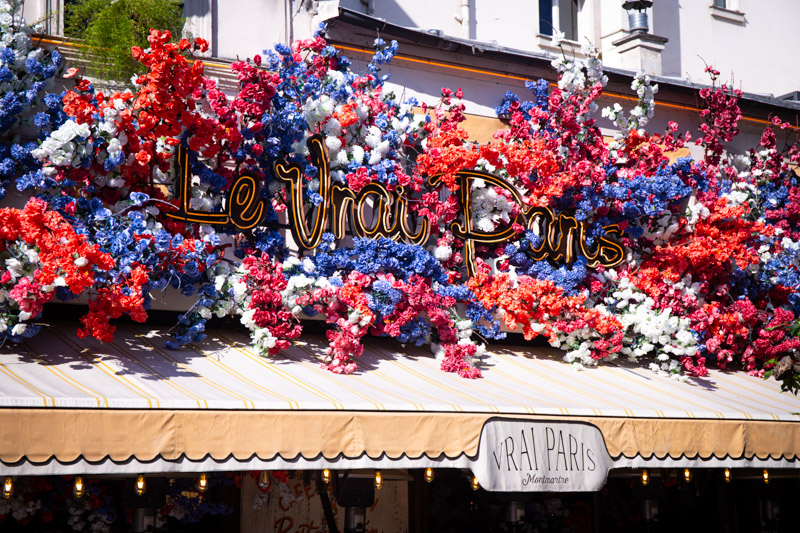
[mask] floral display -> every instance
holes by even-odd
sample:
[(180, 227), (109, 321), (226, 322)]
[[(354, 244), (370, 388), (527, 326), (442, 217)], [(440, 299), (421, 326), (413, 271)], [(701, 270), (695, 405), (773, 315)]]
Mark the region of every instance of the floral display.
[[(528, 82), (529, 101), (507, 91), (496, 111), (505, 123), (488, 143), (473, 142), (464, 128), (463, 91), (444, 89), (438, 102), (403, 101), (389, 90), (382, 70), (397, 52), (397, 43), (376, 39), (374, 56), (363, 73), (354, 73), (347, 58), (318, 35), (233, 64), (239, 92), (226, 96), (191, 53), (208, 49), (203, 40), (172, 42), (170, 33), (152, 30), (148, 48), (131, 50), (143, 69), (132, 90), (104, 93), (69, 69), (69, 86), (57, 103), (45, 96), (40, 141), (16, 157), (17, 147), (0, 147), (0, 159), (12, 157), (5, 176), (31, 198), (25, 208), (0, 210), (0, 338), (16, 343), (36, 333), (35, 321), (48, 301), (86, 294), (90, 305), (78, 333), (109, 341), (120, 315), (145, 322), (151, 301), (167, 290), (191, 298), (172, 333), (171, 348), (202, 341), (207, 320), (234, 315), (250, 331), (255, 349), (265, 357), (276, 357), (303, 333), (305, 319), (317, 316), (326, 322), (329, 345), (320, 365), (338, 374), (354, 372), (368, 335), (392, 337), (401, 345), (429, 346), (445, 371), (478, 378), (491, 341), (514, 331), (529, 340), (542, 336), (578, 368), (621, 358), (676, 377), (705, 376), (709, 367), (734, 368), (759, 376), (777, 375), (787, 388), (796, 388), (800, 293), (800, 191), (793, 168), (800, 159), (798, 145), (783, 140), (792, 129), (778, 117), (766, 128), (758, 146), (740, 155), (725, 150), (738, 131), (740, 92), (718, 83), (718, 73), (709, 67), (713, 84), (699, 91), (701, 127), (694, 141), (699, 158), (675, 156), (694, 139), (671, 121), (666, 132), (647, 133), (657, 88), (647, 76), (636, 76), (631, 85), (639, 100), (629, 113), (618, 104), (600, 111), (596, 103), (607, 80), (595, 50), (587, 49), (583, 60), (564, 57), (552, 63), (559, 83)], [(54, 51), (48, 64), (24, 67), (46, 79), (60, 62)], [(21, 60), (0, 47), (0, 76)], [(597, 123), (606, 117), (618, 131), (612, 139), (603, 135)], [(20, 98), (18, 90), (2, 85), (2, 98)], [(27, 54), (41, 63), (44, 52)]]

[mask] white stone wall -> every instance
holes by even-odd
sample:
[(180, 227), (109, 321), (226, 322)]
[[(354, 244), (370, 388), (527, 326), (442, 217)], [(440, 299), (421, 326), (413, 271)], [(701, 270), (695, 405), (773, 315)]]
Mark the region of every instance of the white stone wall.
[(292, 27), (286, 24), (287, 4), (291, 0), (261, 0), (257, 2), (250, 0), (199, 0), (213, 4), (213, 31), (212, 46), (213, 56), (228, 59), (251, 57), (278, 42), (291, 41)]
[[(712, 9), (713, 0), (655, 0), (650, 12), (650, 32), (669, 39), (662, 54), (662, 73), (666, 76), (689, 79), (698, 83), (708, 83), (703, 60), (719, 69), (725, 80), (733, 79), (736, 85), (747, 92), (780, 95), (800, 89), (800, 70), (789, 67), (791, 53), (800, 46), (800, 33), (797, 28), (800, 17), (800, 2), (792, 0), (728, 0), (730, 6), (738, 6), (738, 10)], [(501, 46), (535, 52), (556, 52), (547, 39), (537, 38), (539, 27), (539, 1), (554, 2), (563, 8), (566, 0), (340, 0), (340, 5), (402, 26), (441, 30), (446, 35), (490, 43), (494, 41)], [(582, 44), (590, 42), (602, 49), (604, 62), (611, 66), (625, 67), (612, 43), (628, 34), (628, 14), (621, 8), (622, 0), (580, 0), (577, 43)], [(466, 28), (460, 21), (463, 10), (470, 14)]]
[(800, 71), (790, 67), (791, 57), (800, 45), (800, 33), (796, 30), (800, 17), (800, 3), (796, 0), (738, 0), (740, 15), (711, 8), (712, 0), (658, 0), (653, 4), (655, 32), (670, 39), (663, 54), (664, 73), (680, 77), (688, 77), (696, 82), (708, 82), (703, 72), (705, 66), (701, 58), (719, 70), (723, 80), (734, 80), (736, 86), (748, 92), (779, 95), (800, 89)]
[[(539, 3), (544, 2), (553, 9), (555, 27), (563, 26), (568, 8), (573, 0), (186, 0), (187, 28), (194, 34), (210, 40), (212, 56), (230, 59), (251, 56), (277, 43), (310, 36), (319, 21), (318, 12), (333, 13), (338, 5), (406, 27), (441, 31), (443, 35), (464, 38), (530, 52), (560, 53), (549, 38), (539, 35)], [(712, 64), (720, 71), (723, 79), (748, 92), (778, 96), (800, 89), (800, 70), (790, 67), (792, 53), (800, 47), (800, 33), (796, 30), (800, 17), (800, 0), (728, 0), (729, 10), (712, 8), (713, 0), (655, 0), (650, 12), (650, 33), (670, 39), (661, 54), (661, 71), (663, 75), (706, 84), (705, 63)], [(600, 48), (606, 65), (624, 68), (631, 66), (630, 57), (623, 58), (614, 42), (627, 35), (628, 21), (621, 0), (577, 0), (579, 7), (577, 36), (573, 44), (565, 47), (576, 52), (581, 44), (591, 43)], [(28, 21), (42, 20), (48, 13), (55, 14), (51, 21), (49, 33), (59, 33), (59, 12), (64, 0), (25, 0), (25, 14)]]

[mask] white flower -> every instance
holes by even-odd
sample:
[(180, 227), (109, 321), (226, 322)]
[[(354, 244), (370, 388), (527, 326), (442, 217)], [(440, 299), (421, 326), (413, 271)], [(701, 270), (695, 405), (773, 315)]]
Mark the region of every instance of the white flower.
[(15, 258), (11, 258), (7, 259), (5, 264), (7, 271), (9, 271), (13, 279), (15, 280), (23, 274), (24, 270), (24, 265), (19, 261)]
[(339, 86), (344, 86), (346, 83), (345, 74), (339, 71), (328, 71), (327, 76)]
[[(328, 144), (329, 149), (332, 149), (329, 141), (331, 137), (338, 138), (340, 135), (341, 137), (342, 129), (341, 125), (337, 119), (333, 118), (329, 118), (327, 122), (323, 125), (322, 130), (329, 137), (325, 140)], [(338, 145), (341, 146), (341, 140)], [(334, 148), (337, 150), (340, 148)]]
[(332, 166), (342, 168), (346, 167), (349, 162), (348, 157), (346, 150), (339, 150), (332, 159)]
[(472, 329), (473, 323), (471, 320), (461, 320), (456, 323), (456, 327), (460, 330)]
[[(505, 195), (499, 193), (492, 187), (487, 187), (484, 180), (480, 179), (475, 179), (472, 184), (471, 208), (473, 225), (481, 231), (486, 232), (492, 232), (497, 226), (510, 224), (511, 220), (510, 214), (514, 208), (514, 203), (510, 201)], [(506, 192), (504, 194), (510, 194)]]
[(452, 249), (448, 246), (437, 246), (434, 250), (434, 255), (437, 260), (441, 262), (448, 261), (452, 256)]
[(369, 132), (365, 138), (365, 143), (371, 148), (375, 148), (379, 145), (382, 140), (382, 135), (380, 129), (376, 126), (369, 126)]
[(370, 154), (368, 161), (369, 166), (370, 165), (375, 165), (380, 162), (382, 158), (382, 154), (377, 150), (373, 150)]
[(326, 146), (330, 152), (336, 152), (340, 150), (342, 146), (342, 141), (338, 137), (334, 136), (329, 136), (325, 138)]
[(109, 142), (106, 149), (109, 154), (115, 154), (121, 150), (122, 146), (118, 138), (114, 137)]
[(237, 301), (241, 301), (242, 297), (248, 292), (247, 284), (239, 278), (235, 279), (233, 285), (234, 297)]
[(365, 153), (364, 149), (358, 145), (353, 145), (351, 150), (351, 154), (354, 162), (358, 164), (362, 164), (364, 159)]

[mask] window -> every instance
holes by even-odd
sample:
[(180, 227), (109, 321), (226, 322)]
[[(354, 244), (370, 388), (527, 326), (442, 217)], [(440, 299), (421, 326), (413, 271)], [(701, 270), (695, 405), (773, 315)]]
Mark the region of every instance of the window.
[(559, 28), (565, 35), (566, 39), (575, 41), (578, 40), (578, 15), (579, 9), (578, 0), (568, 0), (560, 3), (560, 23)]
[(573, 40), (578, 40), (578, 17), (580, 10), (580, 0), (539, 0), (539, 34), (552, 36), (556, 30), (564, 33), (566, 39)]
[(713, 0), (713, 1), (709, 8), (712, 17), (717, 20), (730, 23), (740, 24), (740, 25), (745, 23), (745, 15), (740, 10), (740, 4), (739, 0)]
[[(26, 0), (22, 10), (26, 23), (33, 25), (37, 25), (43, 33), (51, 35), (61, 35), (63, 31), (63, 8), (62, 4), (63, 0)], [(23, 3), (18, 1), (19, 4)]]
[(732, 11), (739, 11), (739, 0), (713, 0), (712, 6), (716, 8), (726, 9)]
[(539, 0), (539, 34), (553, 36), (553, 21), (552, 0)]

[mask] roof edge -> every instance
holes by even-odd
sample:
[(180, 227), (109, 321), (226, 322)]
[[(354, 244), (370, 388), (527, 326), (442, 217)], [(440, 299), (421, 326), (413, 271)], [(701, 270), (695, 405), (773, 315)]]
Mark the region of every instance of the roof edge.
[[(440, 50), (446, 53), (458, 53), (482, 59), (499, 60), (515, 64), (551, 69), (551, 62), (555, 57), (546, 53), (540, 53), (501, 46), (494, 42), (489, 43), (449, 36), (438, 30), (428, 30), (406, 27), (389, 22), (384, 19), (373, 17), (348, 8), (340, 7), (338, 16), (327, 21), (332, 27), (340, 23), (368, 30), (375, 30), (377, 35), (393, 36), (406, 40), (423, 47)], [(778, 109), (788, 111), (800, 111), (800, 103), (753, 93), (743, 92), (740, 100), (761, 107), (774, 108), (770, 110), (764, 110), (763, 114), (768, 115)], [(659, 85), (660, 92), (671, 90), (678, 93), (693, 93), (704, 88), (712, 88), (712, 85), (696, 83), (686, 79), (651, 75), (650, 78)], [(604, 71), (611, 81), (628, 83), (636, 76), (636, 71), (604, 66)]]

